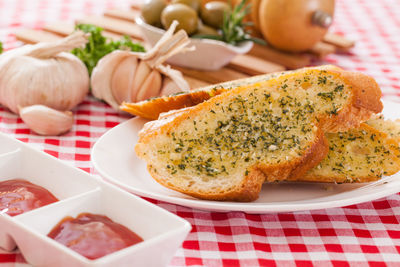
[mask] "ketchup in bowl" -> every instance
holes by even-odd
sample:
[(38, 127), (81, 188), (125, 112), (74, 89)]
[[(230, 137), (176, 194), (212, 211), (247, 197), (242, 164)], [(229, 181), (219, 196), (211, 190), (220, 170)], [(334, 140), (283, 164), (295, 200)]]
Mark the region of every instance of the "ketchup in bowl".
[(55, 226), (48, 235), (51, 238), (75, 251), (88, 259), (96, 259), (143, 241), (142, 238), (121, 224), (114, 222), (106, 216), (88, 213), (81, 213), (76, 218), (66, 217)]
[(46, 189), (40, 186), (31, 183), (25, 180), (21, 179), (13, 179), (0, 182), (0, 212), (6, 210), (5, 214), (6, 213), (11, 216), (15, 216), (34, 209), (47, 205), (54, 202), (59, 201), (55, 196)]

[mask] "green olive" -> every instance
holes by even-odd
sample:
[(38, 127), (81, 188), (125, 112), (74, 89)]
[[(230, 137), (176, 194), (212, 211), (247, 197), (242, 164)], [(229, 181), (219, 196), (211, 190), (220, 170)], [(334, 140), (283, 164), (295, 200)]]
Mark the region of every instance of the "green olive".
[(198, 28), (196, 34), (205, 35), (219, 35), (218, 31), (214, 28), (204, 24), (199, 19)]
[(230, 12), (231, 10), (229, 4), (228, 4), (224, 2), (215, 1), (211, 1), (213, 2), (209, 2), (205, 5), (204, 6), (201, 11), (201, 17), (204, 23), (215, 28), (220, 29), (222, 26), (223, 20), (223, 16), (225, 12)]
[(146, 0), (144, 4), (142, 5), (141, 9), (141, 13), (143, 18), (145, 22), (152, 25), (159, 26), (161, 25), (161, 21), (160, 17), (163, 10), (166, 6), (166, 0)]
[(201, 2), (200, 0), (172, 0), (171, 2), (172, 4), (179, 3), (187, 5), (194, 9), (197, 12), (199, 12), (200, 8)]
[(162, 11), (161, 16), (161, 22), (164, 28), (164, 29), (168, 29), (174, 20), (177, 20), (179, 23), (176, 30), (182, 29), (186, 31), (188, 35), (192, 34), (197, 30), (198, 18), (197, 14), (195, 10), (188, 6), (183, 4), (178, 3), (176, 4), (170, 4)]

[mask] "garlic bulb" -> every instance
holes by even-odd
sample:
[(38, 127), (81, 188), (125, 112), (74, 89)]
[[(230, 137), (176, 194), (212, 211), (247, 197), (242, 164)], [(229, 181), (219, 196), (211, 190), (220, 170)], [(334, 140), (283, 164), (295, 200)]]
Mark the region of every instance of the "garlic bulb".
[(8, 108), (15, 113), (18, 113), (18, 107), (24, 107), (36, 104), (44, 105), (59, 110), (70, 110), (82, 101), (89, 92), (89, 75), (86, 66), (75, 56), (70, 53), (63, 52), (83, 45), (87, 42), (86, 35), (82, 32), (75, 32), (69, 36), (56, 42), (50, 43), (41, 43), (34, 45), (28, 45), (8, 51), (0, 56), (0, 103)]
[(43, 135), (58, 135), (64, 133), (68, 131), (72, 128), (74, 121), (73, 114), (69, 111), (63, 112), (56, 110), (50, 108), (42, 105), (32, 105), (24, 108), (20, 108), (19, 113), (21, 118), (28, 126), (32, 130), (38, 134)]
[(173, 94), (178, 93), (176, 84), (170, 78), (166, 77), (163, 81), (162, 87), (160, 92), (160, 96), (172, 95)]
[[(187, 47), (190, 41), (185, 31), (181, 30), (174, 34), (175, 29), (178, 23), (175, 21), (154, 47), (146, 53), (125, 51), (118, 50), (111, 53), (102, 58), (92, 72), (91, 81), (92, 94), (96, 97), (106, 102), (114, 108), (119, 110), (119, 105), (123, 102), (137, 102), (158, 96), (162, 93), (170, 92), (174, 93), (182, 91), (189, 91), (189, 85), (178, 70), (171, 69), (169, 65), (162, 65), (168, 58), (178, 53), (194, 50)], [(168, 90), (163, 90), (165, 83), (168, 83)]]

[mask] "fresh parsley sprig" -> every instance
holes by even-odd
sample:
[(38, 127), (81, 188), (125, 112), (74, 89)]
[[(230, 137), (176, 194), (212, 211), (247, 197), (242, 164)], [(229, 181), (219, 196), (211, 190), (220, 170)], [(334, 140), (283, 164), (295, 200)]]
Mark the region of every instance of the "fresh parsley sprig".
[(103, 29), (94, 25), (88, 24), (79, 24), (74, 28), (77, 30), (81, 30), (84, 32), (89, 34), (88, 43), (82, 48), (75, 48), (70, 52), (75, 55), (83, 61), (91, 75), (93, 69), (101, 58), (115, 50), (121, 49), (124, 50), (129, 50), (137, 52), (145, 52), (144, 48), (141, 44), (133, 43), (129, 36), (125, 36), (120, 40), (114, 41), (102, 35)]
[(3, 46), (1, 41), (0, 44), (0, 55), (3, 51)]
[(244, 41), (253, 41), (253, 42), (265, 45), (265, 41), (251, 36), (249, 31), (245, 28), (254, 24), (251, 22), (245, 22), (243, 21), (246, 15), (250, 13), (250, 5), (246, 5), (247, 0), (242, 0), (239, 4), (232, 8), (231, 5), (231, 12), (225, 12), (223, 18), (223, 22), (222, 26), (220, 30), (220, 35), (205, 35), (201, 34), (192, 36), (192, 37), (197, 38), (204, 38), (217, 40), (225, 42), (232, 45), (237, 45)]

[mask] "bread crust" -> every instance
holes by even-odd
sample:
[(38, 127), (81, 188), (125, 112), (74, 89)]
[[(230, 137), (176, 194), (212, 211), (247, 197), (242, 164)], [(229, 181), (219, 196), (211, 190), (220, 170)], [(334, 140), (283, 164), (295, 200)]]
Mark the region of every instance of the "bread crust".
[(136, 103), (129, 103), (123, 102), (120, 107), (120, 109), (127, 112), (150, 120), (154, 120), (158, 118), (160, 114), (168, 111), (173, 110), (194, 106), (207, 100), (216, 95), (223, 93), (227, 89), (221, 88), (208, 91), (195, 91), (187, 93), (165, 97), (156, 98), (143, 101)]
[[(373, 78), (369, 76), (363, 75), (361, 73), (353, 72), (341, 72), (341, 74), (348, 83), (352, 85), (353, 89), (353, 106), (361, 109), (363, 108), (371, 111), (374, 113), (379, 113), (383, 110), (383, 105), (381, 101), (380, 101), (382, 94), (379, 86)], [(368, 90), (365, 89), (368, 88)]]
[(182, 189), (169, 182), (163, 177), (154, 172), (150, 165), (148, 169), (151, 175), (157, 182), (166, 187), (179, 192), (198, 198), (208, 200), (229, 201), (248, 202), (253, 201), (257, 199), (260, 191), (261, 191), (262, 185), (265, 180), (265, 174), (260, 170), (256, 168), (252, 168), (249, 172), (240, 183), (231, 190), (227, 192), (220, 192), (216, 194), (211, 194), (207, 192), (193, 191), (186, 189)]
[(320, 125), (325, 132), (338, 132), (345, 131), (350, 128), (357, 127), (362, 123), (369, 119), (373, 114), (382, 112), (383, 106), (381, 99), (381, 91), (379, 86), (374, 79), (361, 73), (344, 71), (339, 69), (330, 69), (329, 71), (336, 74), (338, 76), (346, 83), (352, 87), (352, 98), (348, 105), (341, 110), (337, 115), (331, 116), (322, 116)]
[[(328, 151), (328, 145), (324, 133), (328, 131), (334, 132), (343, 131), (358, 125), (363, 121), (367, 120), (375, 112), (379, 112), (382, 108), (382, 104), (380, 101), (380, 90), (376, 83), (373, 79), (361, 74), (355, 73), (348, 73), (336, 68), (330, 68), (325, 70), (331, 75), (338, 76), (351, 87), (351, 98), (348, 104), (343, 108), (337, 111), (337, 115), (317, 114), (316, 118), (318, 121), (315, 131), (316, 138), (306, 147), (308, 147), (301, 156), (289, 161), (278, 164), (271, 165), (261, 164), (253, 165), (248, 171), (248, 175), (244, 176), (239, 184), (227, 192), (224, 191), (216, 193), (193, 191), (188, 188), (180, 188), (170, 182), (164, 177), (155, 172), (150, 163), (148, 169), (153, 178), (163, 185), (172, 189), (198, 198), (211, 200), (252, 201), (257, 199), (259, 192), (264, 181), (287, 180), (296, 180), (309, 170), (318, 164), (326, 155)], [(203, 112), (212, 109), (213, 106), (227, 98), (240, 94), (248, 88), (252, 88), (256, 85), (249, 85), (247, 86), (240, 86), (226, 91), (213, 97), (207, 101), (192, 107), (167, 113), (160, 116), (159, 120), (148, 122), (139, 133), (139, 140), (135, 148), (137, 155), (142, 158), (146, 158), (146, 145), (156, 138), (160, 135), (167, 135), (180, 125), (184, 120), (191, 120)], [(311, 68), (298, 71), (313, 71)], [(372, 96), (364, 92), (371, 92)], [(320, 71), (320, 68), (316, 68), (315, 71)]]
[(289, 72), (279, 72), (277, 73), (273, 73), (255, 76), (221, 83), (201, 88), (185, 93), (174, 95), (158, 97), (135, 103), (129, 103), (125, 102), (121, 104), (120, 109), (133, 115), (142, 117), (150, 120), (154, 120), (158, 118), (160, 114), (173, 110), (194, 106), (203, 102), (230, 89), (239, 85), (243, 85), (247, 83), (263, 81)]

